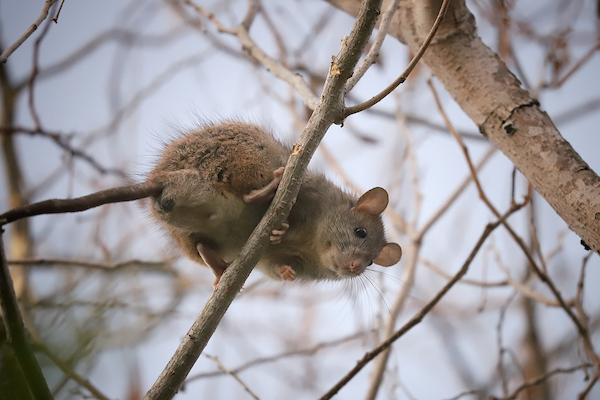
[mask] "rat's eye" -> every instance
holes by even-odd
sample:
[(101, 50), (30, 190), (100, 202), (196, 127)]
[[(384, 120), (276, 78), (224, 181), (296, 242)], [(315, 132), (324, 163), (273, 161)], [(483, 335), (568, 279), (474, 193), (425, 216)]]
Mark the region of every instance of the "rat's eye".
[(368, 265), (369, 266), (371, 266), (373, 264), (373, 260), (371, 260)]
[(169, 213), (168, 212), (172, 211), (175, 205), (175, 201), (171, 198), (161, 198), (159, 202), (159, 206), (161, 210), (161, 211), (165, 212)]
[(366, 229), (362, 227), (359, 227), (354, 229), (355, 234), (360, 238), (364, 238), (363, 239), (367, 237), (367, 231)]

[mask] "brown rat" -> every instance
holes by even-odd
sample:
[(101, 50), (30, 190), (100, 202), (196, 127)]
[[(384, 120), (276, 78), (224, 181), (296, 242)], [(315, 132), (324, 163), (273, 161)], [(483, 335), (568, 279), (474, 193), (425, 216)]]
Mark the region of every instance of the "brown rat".
[[(258, 126), (241, 122), (228, 122), (200, 128), (185, 135), (166, 146), (160, 159), (148, 178), (166, 184), (163, 193), (151, 201), (151, 212), (163, 225), (174, 240), (191, 259), (207, 264), (217, 276), (216, 283), (227, 266), (237, 255), (266, 210), (280, 180), (290, 149), (278, 142), (267, 132)], [(281, 229), (273, 232), (272, 243), (256, 266), (271, 278), (283, 280), (307, 280), (340, 279), (359, 275), (373, 262), (386, 267), (395, 264), (401, 257), (400, 245), (386, 242), (380, 214), (387, 207), (388, 195), (383, 188), (372, 189), (358, 199), (344, 192), (321, 175), (307, 172), (287, 222)]]

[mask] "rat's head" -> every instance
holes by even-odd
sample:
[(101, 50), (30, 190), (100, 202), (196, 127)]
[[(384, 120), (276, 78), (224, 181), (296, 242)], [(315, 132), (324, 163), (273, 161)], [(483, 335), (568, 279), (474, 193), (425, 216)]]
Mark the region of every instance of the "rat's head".
[(388, 203), (388, 193), (382, 188), (376, 187), (363, 194), (353, 207), (351, 204), (342, 205), (329, 213), (319, 225), (316, 237), (322, 250), (320, 254), (321, 264), (335, 273), (340, 278), (346, 278), (358, 276), (369, 266), (373, 263), (383, 266), (392, 266), (400, 260), (402, 252), (399, 244), (386, 242), (381, 215)]

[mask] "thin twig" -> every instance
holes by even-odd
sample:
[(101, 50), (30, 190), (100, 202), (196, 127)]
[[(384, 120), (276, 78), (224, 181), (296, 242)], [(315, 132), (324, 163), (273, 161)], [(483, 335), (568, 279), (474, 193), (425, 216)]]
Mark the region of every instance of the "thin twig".
[(6, 259), (2, 235), (3, 231), (0, 227), (0, 301), (2, 312), (2, 317), (7, 334), (7, 343), (13, 351), (18, 365), (32, 396), (37, 400), (51, 400), (52, 396), (45, 379), (28, 340), (28, 335), (19, 308), (12, 280)]
[(62, 0), (62, 1), (57, 12), (55, 16), (51, 21), (58, 23), (58, 19), (60, 14), (65, 1), (66, 0)]
[(396, 80), (380, 93), (369, 100), (361, 104), (346, 108), (344, 112), (344, 118), (369, 108), (376, 104), (388, 95), (407, 79), (410, 74), (420, 60), (433, 39), (446, 13), (450, 0), (444, 0), (441, 6), (436, 19), (427, 37), (405, 70)]
[[(431, 227), (434, 224), (438, 221), (442, 214), (446, 212), (446, 211), (464, 191), (468, 185), (473, 179), (473, 175), (469, 174), (461, 183), (436, 212), (428, 220), (422, 227), (417, 236), (421, 238), (421, 240)], [(475, 171), (479, 172), (483, 167), (495, 153), (497, 149), (495, 147), (491, 146), (475, 167)]]
[(543, 374), (531, 380), (527, 381), (523, 383), (513, 391), (509, 394), (504, 397), (500, 397), (491, 396), (489, 400), (507, 400), (516, 399), (520, 392), (530, 387), (538, 385), (553, 376), (553, 375), (573, 373), (573, 372), (592, 366), (588, 362), (580, 365), (568, 368), (558, 368)]
[(48, 16), (50, 8), (59, 0), (46, 0), (43, 8), (41, 13), (33, 24), (24, 32), (22, 36), (18, 38), (15, 42), (4, 50), (0, 56), (0, 62), (5, 63), (10, 55), (27, 40), (46, 18)]
[(251, 389), (242, 381), (236, 373), (231, 370), (227, 369), (220, 361), (216, 356), (212, 356), (207, 354), (205, 356), (216, 363), (218, 367), (222, 372), (231, 376), (237, 381), (252, 398), (256, 400), (260, 400), (257, 395), (253, 393)]
[(160, 194), (163, 188), (162, 184), (153, 182), (143, 182), (143, 183), (104, 190), (88, 195), (71, 199), (52, 199), (18, 207), (0, 215), (0, 226), (20, 219), (43, 214), (68, 213), (84, 211), (104, 204), (131, 201)]
[[(0, 133), (11, 134), (19, 133), (19, 132), (34, 136), (40, 136), (51, 139), (54, 143), (62, 149), (71, 157), (79, 158), (87, 163), (101, 174), (111, 174), (123, 179), (129, 179), (126, 173), (118, 169), (105, 167), (93, 157), (82, 150), (72, 147), (69, 142), (69, 138), (73, 137), (76, 133), (67, 134), (67, 135), (56, 132), (51, 132), (44, 130), (39, 127), (34, 129), (19, 126), (8, 129), (0, 128)], [(32, 116), (35, 111), (32, 108)], [(30, 99), (32, 98), (32, 94), (30, 94)]]
[[(458, 283), (462, 284), (485, 288), (502, 287), (508, 286), (508, 281), (505, 280), (492, 282), (483, 281), (479, 281), (465, 278)], [(424, 259), (420, 259), (419, 262), (432, 271), (437, 274), (447, 279), (451, 279), (452, 275), (446, 272), (431, 261)]]
[[(300, 75), (292, 72), (282, 64), (265, 53), (253, 40), (249, 34), (249, 24), (253, 19), (255, 14), (249, 10), (241, 24), (234, 28), (227, 28), (211, 13), (203, 7), (196, 4), (191, 0), (183, 0), (185, 4), (189, 5), (212, 22), (220, 32), (230, 34), (236, 36), (242, 45), (242, 47), (250, 56), (263, 65), (275, 76), (291, 85), (303, 99), (307, 107), (314, 111), (319, 100), (308, 85)], [(255, 2), (251, 2), (251, 7), (255, 7)]]
[(41, 121), (35, 107), (35, 102), (34, 93), (35, 83), (39, 70), (39, 57), (40, 47), (42, 42), (46, 36), (49, 31), (51, 24), (49, 20), (34, 43), (32, 60), (33, 66), (30, 76), (28, 80), (28, 105), (30, 110), (31, 116), (37, 129), (42, 130)]
[(550, 83), (548, 86), (554, 88), (558, 88), (562, 86), (565, 82), (567, 80), (588, 61), (600, 48), (600, 38), (598, 42), (594, 47), (589, 49), (579, 61), (575, 63), (571, 69), (561, 78)]
[(393, 17), (399, 6), (400, 0), (391, 0), (386, 10), (381, 16), (377, 34), (375, 39), (363, 61), (355, 71), (352, 77), (347, 81), (345, 92), (349, 93), (364, 75), (367, 71), (376, 61), (379, 56), (379, 52), (389, 29), (389, 27)]
[(88, 380), (75, 372), (71, 366), (67, 363), (63, 361), (54, 354), (45, 344), (39, 342), (34, 344), (38, 348), (58, 367), (62, 370), (65, 375), (76, 382), (81, 386), (88, 390), (92, 396), (99, 400), (111, 400), (102, 393)]
[[(278, 361), (282, 359), (289, 358), (295, 356), (311, 356), (315, 354), (320, 350), (344, 344), (350, 341), (360, 339), (374, 332), (372, 331), (362, 331), (348, 336), (327, 342), (323, 342), (313, 346), (296, 350), (286, 351), (275, 355), (254, 359), (231, 369), (232, 372), (239, 373), (250, 368), (255, 366)], [(204, 372), (190, 377), (185, 381), (186, 385), (191, 382), (202, 379), (214, 377), (224, 373), (221, 371), (215, 371), (211, 372)], [(248, 287), (243, 290), (247, 291)]]
[(52, 266), (62, 266), (73, 267), (73, 266), (99, 270), (103, 271), (112, 272), (123, 270), (123, 269), (141, 267), (143, 270), (165, 272), (171, 274), (175, 272), (172, 268), (169, 262), (151, 262), (139, 260), (130, 260), (123, 262), (114, 264), (108, 263), (101, 263), (79, 260), (57, 259), (35, 258), (30, 259), (8, 260), (8, 265), (22, 265), (33, 266), (37, 265)]

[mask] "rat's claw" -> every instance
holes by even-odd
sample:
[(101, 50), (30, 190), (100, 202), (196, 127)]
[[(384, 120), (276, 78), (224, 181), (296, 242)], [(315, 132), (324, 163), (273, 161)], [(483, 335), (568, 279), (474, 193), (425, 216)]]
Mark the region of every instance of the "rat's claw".
[(287, 265), (283, 265), (279, 267), (279, 274), (282, 279), (282, 280), (289, 281), (293, 281), (295, 278), (296, 273), (295, 272), (291, 266)]
[(279, 230), (274, 230), (272, 231), (272, 235), (270, 237), (270, 242), (273, 244), (277, 244), (281, 243), (283, 237), (287, 231), (288, 227), (289, 229), (289, 224), (285, 222), (283, 222)]

